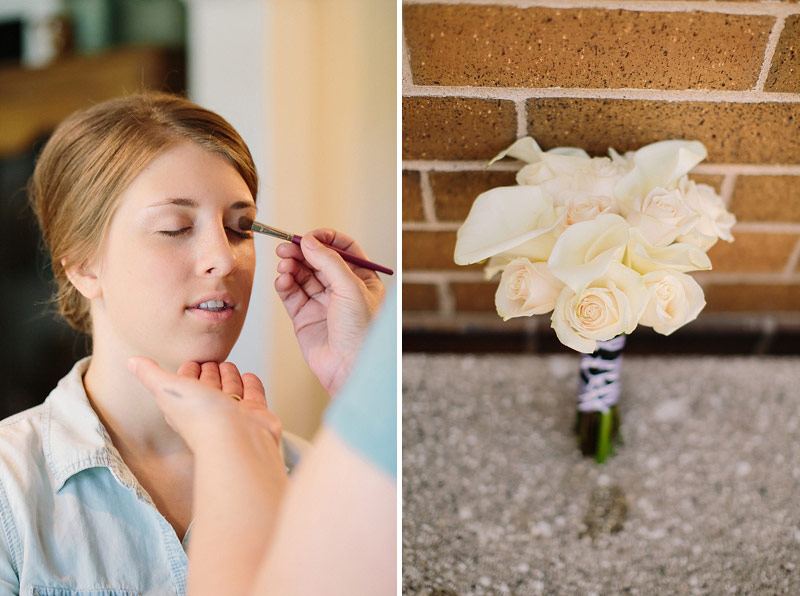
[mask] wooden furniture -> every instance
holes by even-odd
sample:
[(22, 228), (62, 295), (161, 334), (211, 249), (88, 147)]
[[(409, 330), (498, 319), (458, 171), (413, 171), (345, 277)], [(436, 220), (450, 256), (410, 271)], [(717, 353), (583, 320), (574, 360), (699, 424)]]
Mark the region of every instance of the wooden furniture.
[(151, 47), (124, 47), (93, 55), (62, 58), (46, 68), (36, 69), (17, 67), (0, 67), (0, 159), (20, 154), (28, 150), (35, 141), (48, 135), (62, 119), (76, 110), (110, 98), (147, 89), (158, 89), (179, 92), (184, 90), (184, 61), (182, 52)]

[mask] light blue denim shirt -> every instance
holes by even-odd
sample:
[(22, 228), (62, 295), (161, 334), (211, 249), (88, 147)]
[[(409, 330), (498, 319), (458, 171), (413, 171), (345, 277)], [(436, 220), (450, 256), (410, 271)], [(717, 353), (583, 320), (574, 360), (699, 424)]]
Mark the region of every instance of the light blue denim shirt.
[(127, 467), (88, 401), (82, 381), (89, 359), (77, 363), (52, 392), (43, 404), (6, 419), (0, 425), (0, 595), (21, 594), (33, 596), (113, 596), (185, 594), (188, 532), (182, 544), (172, 527), (156, 508), (152, 500)]

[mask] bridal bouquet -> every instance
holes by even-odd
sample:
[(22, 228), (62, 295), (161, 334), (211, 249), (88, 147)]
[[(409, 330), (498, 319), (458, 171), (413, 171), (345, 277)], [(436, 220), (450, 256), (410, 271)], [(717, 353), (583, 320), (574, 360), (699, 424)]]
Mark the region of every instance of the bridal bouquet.
[[(707, 156), (706, 148), (698, 141), (666, 140), (621, 155), (609, 148), (608, 157), (592, 158), (580, 148), (562, 147), (543, 152), (532, 137), (521, 138), (489, 163), (508, 156), (527, 162), (516, 174), (517, 186), (494, 188), (478, 196), (458, 233), (454, 259), (459, 266), (484, 261), (487, 280), (502, 272), (495, 298), (497, 312), (503, 319), (551, 313), (551, 324), (562, 344), (584, 354), (593, 354), (609, 340), (631, 333), (640, 324), (667, 336), (696, 317), (705, 305), (703, 290), (687, 272), (712, 269), (706, 252), (720, 239), (732, 241), (731, 229), (736, 220), (712, 187), (689, 180), (687, 173)], [(603, 365), (600, 380), (588, 379), (589, 394), (580, 396), (579, 411), (609, 412), (618, 393), (618, 373)]]

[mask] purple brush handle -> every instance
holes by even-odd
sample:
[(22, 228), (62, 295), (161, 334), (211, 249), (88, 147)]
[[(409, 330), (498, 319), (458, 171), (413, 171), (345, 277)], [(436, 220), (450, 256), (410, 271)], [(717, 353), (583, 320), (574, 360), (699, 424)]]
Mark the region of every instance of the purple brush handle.
[[(384, 273), (388, 275), (393, 275), (393, 270), (359, 257), (333, 246), (325, 244), (327, 247), (336, 252), (346, 261), (362, 267)], [(299, 246), (301, 242), (302, 237), (294, 234), (291, 241)]]

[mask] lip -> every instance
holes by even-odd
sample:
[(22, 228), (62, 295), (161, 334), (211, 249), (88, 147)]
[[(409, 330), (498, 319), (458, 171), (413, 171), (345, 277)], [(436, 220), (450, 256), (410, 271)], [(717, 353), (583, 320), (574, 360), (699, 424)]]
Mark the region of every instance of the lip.
[[(214, 322), (223, 322), (232, 318), (237, 308), (236, 302), (232, 295), (228, 293), (207, 294), (192, 302), (192, 305), (185, 308), (187, 312), (204, 320)], [(217, 312), (200, 309), (198, 306), (203, 303), (211, 300), (218, 301), (223, 301), (225, 304), (225, 309)]]

